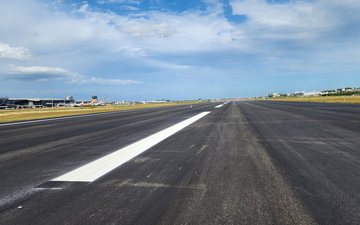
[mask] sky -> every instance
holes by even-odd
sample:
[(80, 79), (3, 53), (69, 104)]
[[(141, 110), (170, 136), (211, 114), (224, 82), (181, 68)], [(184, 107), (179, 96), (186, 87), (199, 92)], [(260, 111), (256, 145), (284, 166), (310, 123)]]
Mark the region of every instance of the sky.
[(67, 0), (0, 0), (0, 96), (15, 97), (56, 97), (73, 96), (77, 99), (89, 99), (93, 94), (104, 100), (145, 100), (168, 99), (173, 100), (264, 96), (273, 92), (287, 93), (298, 91), (308, 91), (360, 86), (360, 0), (137, 0), (91, 0), (87, 1)]

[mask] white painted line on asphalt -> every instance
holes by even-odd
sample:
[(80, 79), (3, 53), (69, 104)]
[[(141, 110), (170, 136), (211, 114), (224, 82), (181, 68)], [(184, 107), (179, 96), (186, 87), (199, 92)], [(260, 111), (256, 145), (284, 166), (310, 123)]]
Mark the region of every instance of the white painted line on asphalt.
[(202, 112), (192, 117), (174, 125), (127, 146), (96, 160), (76, 169), (54, 179), (52, 181), (79, 182), (92, 182), (116, 168), (145, 151), (169, 137), (179, 131), (205, 116), (211, 112)]
[(225, 104), (223, 104), (215, 106), (215, 108), (219, 108), (223, 106)]

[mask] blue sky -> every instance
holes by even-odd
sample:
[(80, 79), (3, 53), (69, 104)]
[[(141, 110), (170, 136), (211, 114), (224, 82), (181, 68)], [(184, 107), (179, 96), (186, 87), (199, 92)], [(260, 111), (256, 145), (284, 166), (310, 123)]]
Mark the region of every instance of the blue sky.
[(87, 1), (65, 0), (50, 1), (40, 0), (5, 0), (0, 2), (0, 96), (17, 97), (61, 97), (72, 94), (76, 99), (88, 99), (92, 95), (98, 95), (101, 99), (114, 100), (192, 99), (203, 98), (246, 97), (266, 95), (272, 92), (286, 92), (319, 90), (349, 86), (360, 86), (360, 25), (360, 1), (356, 0), (223, 0), (176, 0), (95, 0)]

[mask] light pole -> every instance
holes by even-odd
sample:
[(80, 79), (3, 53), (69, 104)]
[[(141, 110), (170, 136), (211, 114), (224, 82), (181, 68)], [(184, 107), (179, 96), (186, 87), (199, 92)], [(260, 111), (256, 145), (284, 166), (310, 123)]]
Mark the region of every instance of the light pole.
[(51, 100), (52, 98), (52, 110), (54, 107), (54, 95), (55, 94), (51, 93), (51, 98), (52, 96)]

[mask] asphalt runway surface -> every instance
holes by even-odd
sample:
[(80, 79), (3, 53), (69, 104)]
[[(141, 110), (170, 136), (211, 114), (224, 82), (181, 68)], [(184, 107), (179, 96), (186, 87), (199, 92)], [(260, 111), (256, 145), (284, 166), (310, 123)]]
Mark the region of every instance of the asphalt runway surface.
[[(0, 224), (29, 224), (33, 225), (58, 224), (135, 224), (302, 224), (360, 224), (360, 105), (250, 101), (223, 103), (218, 103), (139, 110), (10, 125), (0, 127)], [(137, 156), (130, 155), (137, 150)], [(85, 172), (78, 169), (85, 167)], [(118, 165), (113, 168), (108, 165)]]

